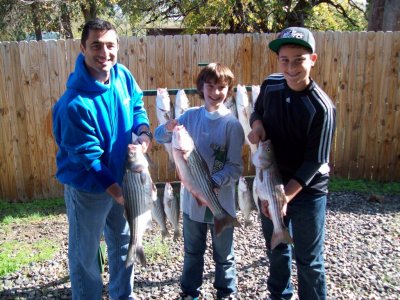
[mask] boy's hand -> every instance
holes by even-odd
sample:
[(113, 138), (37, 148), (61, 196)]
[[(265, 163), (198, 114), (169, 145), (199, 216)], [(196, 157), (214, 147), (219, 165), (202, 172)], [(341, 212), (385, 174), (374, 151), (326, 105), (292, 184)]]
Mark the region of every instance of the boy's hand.
[(252, 131), (248, 134), (248, 138), (250, 142), (254, 144), (258, 144), (260, 141), (264, 141), (266, 138), (266, 133), (262, 123), (260, 120), (257, 120), (253, 122), (252, 127)]
[(167, 131), (172, 132), (175, 127), (176, 126), (178, 125), (178, 121), (176, 119), (172, 119), (170, 120), (165, 123), (165, 127)]

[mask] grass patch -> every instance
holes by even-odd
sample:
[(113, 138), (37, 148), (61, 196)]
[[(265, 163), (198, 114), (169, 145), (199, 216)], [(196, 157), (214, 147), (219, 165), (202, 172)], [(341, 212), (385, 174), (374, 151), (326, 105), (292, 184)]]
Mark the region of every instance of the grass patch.
[(144, 240), (143, 243), (144, 250), (147, 262), (151, 264), (168, 260), (171, 258), (170, 250), (168, 245), (167, 242), (162, 240), (161, 236), (158, 235), (156, 236), (150, 240)]
[(331, 178), (329, 185), (329, 192), (358, 192), (370, 194), (391, 195), (400, 195), (400, 182), (393, 182), (383, 183), (374, 181), (362, 180), (351, 180), (336, 178)]
[(31, 264), (29, 263), (44, 261), (52, 258), (55, 253), (59, 251), (59, 247), (52, 242), (51, 240), (47, 239), (42, 240), (27, 242), (22, 242), (8, 241), (0, 244), (1, 248), (0, 253), (0, 276), (3, 276), (9, 273), (11, 273), (19, 269), (24, 266)]
[[(33, 224), (49, 218), (56, 218), (61, 214), (65, 214), (65, 204), (62, 198), (56, 199), (40, 200), (24, 203), (10, 203), (0, 200), (0, 234), (6, 237), (12, 233), (14, 227), (22, 224), (28, 228)], [(4, 276), (32, 263), (52, 259), (55, 253), (59, 251), (59, 247), (55, 242), (50, 239), (45, 239), (22, 241), (15, 239), (0, 240), (0, 276)]]

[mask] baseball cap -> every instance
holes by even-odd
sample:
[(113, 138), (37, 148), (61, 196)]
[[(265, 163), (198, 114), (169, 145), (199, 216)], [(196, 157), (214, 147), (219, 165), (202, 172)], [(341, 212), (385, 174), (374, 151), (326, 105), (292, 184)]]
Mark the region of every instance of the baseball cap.
[(280, 47), (285, 44), (294, 44), (302, 46), (309, 49), (314, 53), (315, 51), (315, 40), (312, 33), (308, 29), (301, 27), (289, 27), (280, 32), (277, 36), (275, 40), (271, 41), (269, 44), (269, 48), (275, 52), (278, 53)]

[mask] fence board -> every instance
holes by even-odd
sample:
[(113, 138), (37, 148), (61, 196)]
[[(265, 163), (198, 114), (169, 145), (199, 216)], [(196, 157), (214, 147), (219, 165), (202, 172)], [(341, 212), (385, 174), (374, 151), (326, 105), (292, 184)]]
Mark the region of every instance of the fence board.
[(383, 67), (380, 78), (381, 82), (380, 86), (381, 90), (381, 100), (379, 103), (379, 122), (378, 124), (380, 140), (381, 140), (381, 145), (379, 153), (379, 157), (377, 157), (377, 180), (387, 180), (388, 170), (388, 161), (391, 144), (391, 137), (392, 132), (390, 126), (392, 115), (391, 104), (391, 100), (389, 97), (388, 91), (390, 79), (391, 74), (390, 73), (391, 65), (390, 67), (391, 59), (390, 60), (392, 48), (391, 46), (392, 40), (391, 35), (393, 33), (389, 32), (383, 35), (383, 50), (382, 63)]
[(13, 83), (10, 87), (9, 91), (10, 91), (8, 98), (11, 110), (12, 135), (13, 155), (14, 164), (17, 182), (16, 181), (17, 192), (21, 199), (23, 200), (32, 196), (33, 192), (33, 188), (32, 175), (29, 161), (30, 159), (27, 144), (28, 139), (27, 135), (26, 120), (26, 114), (27, 112), (23, 102), (23, 96), (19, 84), (21, 77), (21, 65), (19, 53), (19, 45), (15, 42), (9, 43), (9, 61), (11, 65), (10, 72), (10, 78)]
[(42, 184), (48, 176), (49, 178), (47, 160), (43, 155), (45, 152), (43, 135), (38, 130), (41, 123), (45, 123), (37, 115), (42, 111), (41, 104), (40, 88), (38, 81), (39, 77), (38, 73), (39, 69), (39, 65), (35, 63), (38, 61), (38, 50), (39, 46), (37, 42), (34, 41), (29, 44), (27, 42), (19, 44), (21, 65), (21, 79), (23, 83), (21, 91), (22, 93), (22, 104), (25, 108), (25, 115), (26, 133), (27, 137), (26, 142), (26, 147), (31, 156), (37, 158), (35, 159), (28, 160), (30, 167), (23, 170), (29, 174), (30, 182), (27, 184), (31, 185), (31, 195), (28, 194), (28, 198), (36, 198), (43, 197), (42, 190), (46, 195), (45, 188)]
[(11, 130), (14, 123), (11, 120), (12, 109), (9, 102), (11, 98), (10, 92), (13, 83), (10, 76), (11, 68), (9, 57), (9, 43), (2, 43), (0, 46), (0, 111), (1, 115), (0, 119), (1, 133), (0, 137), (2, 142), (0, 142), (0, 153), (1, 157), (0, 162), (1, 185), (0, 186), (1, 190), (0, 197), (14, 199), (18, 198), (18, 194), (16, 186), (16, 175), (14, 166), (13, 151), (12, 134)]
[(356, 82), (357, 54), (357, 46), (355, 36), (353, 36), (357, 33), (349, 33), (349, 43), (350, 50), (349, 54), (350, 56), (348, 80), (348, 88), (346, 117), (347, 123), (346, 129), (345, 148), (350, 149), (346, 152), (347, 170), (348, 176), (352, 177), (352, 173), (357, 167), (357, 148), (359, 136), (358, 128), (359, 128), (358, 122), (360, 117), (359, 105), (360, 101), (355, 101), (357, 91)]
[(392, 56), (394, 61), (390, 64), (394, 67), (394, 75), (395, 79), (394, 83), (395, 87), (395, 92), (393, 96), (394, 98), (394, 132), (393, 130), (394, 139), (392, 143), (393, 148), (393, 152), (391, 156), (393, 160), (393, 170), (390, 174), (398, 174), (400, 169), (400, 58), (399, 60), (400, 54), (400, 32), (394, 32), (394, 38), (393, 45), (394, 43), (393, 56)]
[[(332, 99), (337, 108), (337, 128), (331, 154), (334, 177), (378, 179), (385, 181), (400, 180), (400, 73), (399, 69), (400, 33), (369, 32), (365, 33), (333, 32), (315, 32), (318, 60), (312, 74), (314, 79)], [(57, 149), (53, 140), (51, 127), (51, 107), (65, 90), (65, 84), (69, 74), (73, 71), (80, 44), (79, 39), (26, 43), (0, 43), (0, 173), (0, 196), (14, 201), (23, 201), (29, 198), (61, 196), (63, 187), (55, 178), (55, 154)], [(197, 74), (201, 69), (200, 62), (220, 61), (231, 68), (239, 82), (246, 85), (260, 84), (267, 75), (278, 71), (276, 55), (268, 49), (268, 44), (276, 34), (233, 34), (136, 37), (120, 37), (119, 61), (129, 68), (142, 89), (155, 89), (159, 87), (178, 88), (194, 88)], [(175, 180), (177, 175), (168, 168), (167, 155), (162, 146), (154, 142), (150, 155), (153, 161), (152, 174), (155, 181)], [(149, 114), (152, 131), (158, 125), (155, 113), (155, 96), (143, 98)], [(191, 106), (203, 104), (197, 95), (189, 95)], [(244, 150), (245, 164), (249, 163), (249, 154)], [(255, 169), (251, 167), (244, 175), (252, 175)]]
[(357, 34), (356, 54), (355, 61), (356, 59), (355, 88), (355, 92), (352, 98), (357, 115), (353, 114), (354, 125), (352, 129), (353, 135), (357, 135), (357, 142), (353, 155), (356, 156), (356, 166), (351, 167), (351, 176), (360, 177), (364, 171), (366, 147), (366, 140), (367, 138), (364, 130), (362, 130), (368, 106), (364, 97), (364, 85), (366, 64), (364, 63), (367, 55), (367, 46), (366, 33), (362, 32)]

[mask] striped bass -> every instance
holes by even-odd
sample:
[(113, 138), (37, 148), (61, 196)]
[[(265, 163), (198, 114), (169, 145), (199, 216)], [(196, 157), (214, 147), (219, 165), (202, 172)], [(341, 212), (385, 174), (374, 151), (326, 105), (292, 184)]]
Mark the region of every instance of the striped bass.
[(164, 207), (163, 200), (158, 195), (157, 188), (155, 184), (153, 184), (152, 193), (152, 201), (153, 201), (151, 209), (152, 214), (152, 218), (157, 222), (161, 229), (162, 240), (163, 239), (169, 235), (168, 230), (166, 224), (166, 216), (164, 211)]
[(193, 141), (186, 129), (183, 125), (178, 125), (173, 129), (172, 138), (173, 154), (179, 177), (185, 187), (199, 203), (199, 205), (205, 205), (209, 207), (214, 217), (214, 227), (217, 237), (226, 227), (236, 226), (240, 226), (238, 220), (230, 215), (221, 205), (215, 192), (214, 192), (212, 180), (208, 167), (196, 149)]
[(123, 179), (122, 190), (125, 202), (125, 217), (128, 222), (130, 230), (130, 240), (126, 262), (127, 267), (134, 263), (136, 257), (142, 265), (146, 266), (146, 260), (142, 244), (143, 236), (146, 229), (150, 228), (152, 219), (151, 214), (152, 198), (152, 188), (153, 184), (149, 173), (148, 162), (145, 157), (141, 145), (134, 145), (132, 144), (128, 146), (128, 154), (126, 166), (126, 171)]
[(174, 234), (173, 239), (175, 241), (179, 238), (180, 234), (179, 227), (180, 209), (179, 204), (179, 199), (175, 196), (173, 188), (171, 184), (172, 183), (166, 182), (165, 185), (164, 190), (163, 201), (164, 211), (166, 216), (168, 220), (171, 224), (174, 230)]
[[(167, 88), (157, 88), (156, 103), (156, 114), (159, 126), (160, 125), (165, 124), (167, 121), (173, 119), (172, 115), (171, 106), (171, 102)], [(169, 166), (173, 169), (175, 168), (172, 153), (172, 148), (171, 143), (164, 143), (164, 147), (168, 155)]]
[(247, 91), (245, 86), (243, 85), (238, 84), (237, 86), (236, 99), (236, 103), (237, 109), (238, 119), (240, 123), (241, 124), (245, 134), (245, 140), (248, 145), (250, 148), (251, 153), (254, 153), (256, 151), (257, 147), (249, 141), (248, 136), (249, 133), (251, 132), (250, 121), (251, 108), (249, 99)]
[(282, 207), (284, 202), (285, 193), (280, 174), (276, 164), (274, 152), (271, 141), (267, 139), (267, 141), (259, 143), (257, 150), (252, 157), (253, 164), (256, 168), (256, 174), (255, 178), (257, 195), (261, 201), (268, 201), (268, 207), (270, 218), (274, 226), (273, 233), (271, 240), (271, 249), (273, 249), (281, 243), (292, 244), (292, 239), (284, 223), (282, 213)]
[(174, 118), (177, 119), (189, 108), (189, 100), (184, 90), (183, 89), (179, 89), (176, 95), (175, 101), (174, 112)]
[(241, 176), (239, 179), (238, 184), (238, 205), (240, 209), (243, 214), (245, 222), (245, 227), (251, 226), (252, 225), (251, 216), (251, 212), (253, 208), (253, 200), (251, 199), (252, 195), (247, 181), (246, 181), (245, 177)]

